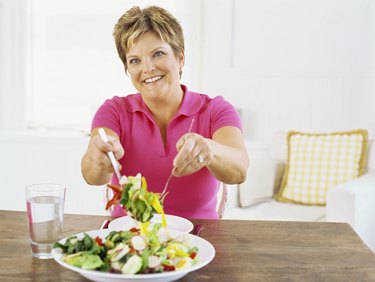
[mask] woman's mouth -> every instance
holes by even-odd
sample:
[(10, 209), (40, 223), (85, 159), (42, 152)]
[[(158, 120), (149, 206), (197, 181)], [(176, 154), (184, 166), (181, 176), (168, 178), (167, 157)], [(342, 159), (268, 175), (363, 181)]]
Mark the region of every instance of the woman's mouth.
[(161, 79), (163, 77), (161, 76), (153, 76), (155, 77), (148, 78), (144, 80), (144, 83), (148, 84), (151, 83), (155, 82)]

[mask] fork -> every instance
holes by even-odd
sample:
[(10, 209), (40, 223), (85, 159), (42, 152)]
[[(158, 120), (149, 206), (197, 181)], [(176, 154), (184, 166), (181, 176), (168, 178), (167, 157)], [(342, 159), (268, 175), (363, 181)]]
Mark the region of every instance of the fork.
[[(160, 200), (163, 201), (164, 197), (165, 197), (167, 192), (167, 188), (171, 179), (173, 175), (173, 170), (174, 172), (175, 167), (173, 167), (171, 172), (167, 180), (163, 190), (161, 194), (160, 195)], [(189, 128), (187, 133), (190, 133), (195, 120), (195, 119), (194, 117), (191, 121)]]
[[(117, 162), (112, 151), (109, 151), (107, 154), (109, 158), (114, 169), (116, 175), (118, 179), (119, 182), (121, 178), (121, 175), (119, 167)], [(108, 138), (103, 128), (99, 128), (98, 132), (102, 140), (107, 143), (109, 142)]]

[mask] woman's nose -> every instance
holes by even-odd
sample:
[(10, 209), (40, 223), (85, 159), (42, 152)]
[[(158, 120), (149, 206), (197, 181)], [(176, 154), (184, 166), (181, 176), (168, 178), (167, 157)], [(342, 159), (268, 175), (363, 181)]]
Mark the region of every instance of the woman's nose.
[(144, 60), (144, 64), (143, 68), (145, 73), (152, 72), (155, 70), (155, 66), (154, 62), (150, 59), (146, 59), (148, 60)]

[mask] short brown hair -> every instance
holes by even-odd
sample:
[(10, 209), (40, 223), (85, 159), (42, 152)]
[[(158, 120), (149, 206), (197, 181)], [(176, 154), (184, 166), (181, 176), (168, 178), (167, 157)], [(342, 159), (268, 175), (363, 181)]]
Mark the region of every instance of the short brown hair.
[(136, 41), (138, 39), (146, 32), (151, 31), (157, 34), (161, 39), (163, 41), (169, 44), (173, 49), (176, 56), (181, 52), (184, 52), (184, 39), (182, 27), (176, 18), (166, 10), (157, 6), (149, 6), (143, 9), (138, 6), (134, 6), (123, 14), (119, 19), (114, 28), (113, 34), (116, 46), (119, 56), (125, 66), (125, 70), (127, 73), (127, 67), (126, 54)]

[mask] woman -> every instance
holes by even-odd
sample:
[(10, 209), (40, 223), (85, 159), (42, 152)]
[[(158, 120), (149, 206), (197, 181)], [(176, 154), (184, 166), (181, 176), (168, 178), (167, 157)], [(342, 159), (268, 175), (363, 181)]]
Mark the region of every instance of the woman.
[[(156, 6), (151, 6), (144, 9), (133, 7), (120, 17), (114, 29), (114, 37), (119, 56), (138, 93), (106, 100), (96, 113), (92, 123), (92, 135), (87, 150), (82, 159), (82, 173), (87, 183), (94, 185), (102, 185), (109, 182), (118, 183), (111, 164), (106, 152), (112, 151), (119, 163), (122, 175), (130, 176), (140, 173), (147, 179), (149, 191), (161, 193), (171, 173), (173, 174), (168, 186), (168, 194), (164, 201), (164, 209), (166, 213), (189, 218), (217, 219), (216, 205), (219, 182), (231, 184), (240, 183), (245, 180), (248, 164), (248, 158), (243, 139), (241, 121), (234, 107), (221, 97), (211, 98), (206, 95), (192, 92), (179, 82), (184, 64), (184, 41), (182, 28), (179, 23), (168, 11)], [(98, 135), (99, 127), (104, 128), (111, 142), (104, 143)], [(119, 206), (112, 211), (114, 216), (124, 215), (124, 211)]]

